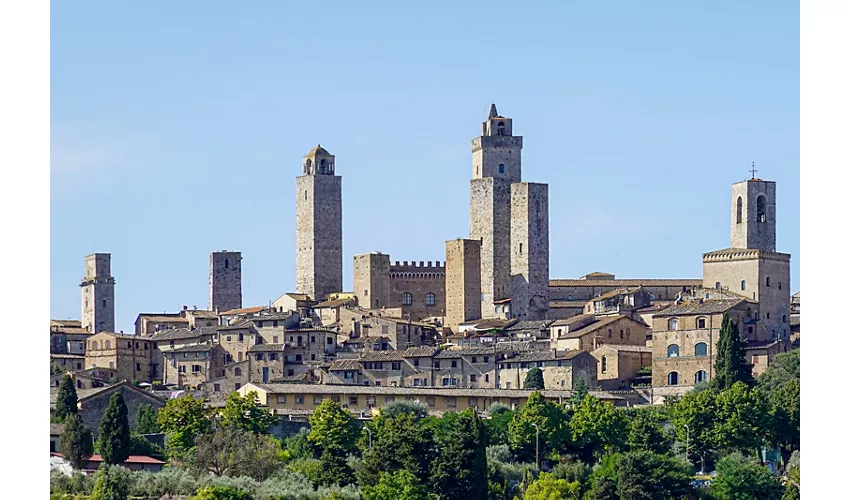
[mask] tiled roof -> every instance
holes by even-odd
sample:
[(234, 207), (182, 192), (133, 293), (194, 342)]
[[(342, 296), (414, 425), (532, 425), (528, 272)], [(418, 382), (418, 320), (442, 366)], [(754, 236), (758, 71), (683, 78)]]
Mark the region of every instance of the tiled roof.
[(517, 319), (509, 319), (507, 320), (494, 318), (492, 319), (486, 319), (475, 324), (475, 330), (488, 330), (493, 329), (502, 330), (507, 328), (516, 323), (517, 323)]
[(52, 436), (56, 436), (61, 435), (64, 430), (65, 426), (64, 424), (50, 423), (50, 435)]
[(253, 327), (253, 322), (247, 319), (243, 319), (233, 324), (226, 326), (221, 326), (217, 328), (220, 330), (228, 330), (245, 329), (249, 329)]
[(516, 356), (504, 359), (505, 362), (525, 362), (557, 360), (570, 360), (585, 351), (576, 350), (562, 351), (546, 350), (548, 351), (534, 351), (522, 353), (518, 353)]
[(440, 351), (437, 355), (433, 356), (437, 359), (455, 359), (463, 357), (487, 355), (493, 355), (498, 351), (493, 347), (465, 347), (467, 348), (455, 349), (447, 349)]
[(539, 331), (546, 330), (553, 322), (553, 320), (522, 320), (524, 321), (519, 321), (511, 325), (504, 330), (507, 332), (514, 332), (524, 330), (535, 330)]
[(277, 313), (272, 313), (264, 314), (262, 313), (258, 315), (249, 318), (252, 322), (265, 321), (286, 320), (290, 318), (292, 314), (288, 312), (281, 312)]
[(570, 331), (561, 337), (564, 338), (579, 338), (590, 333), (626, 317), (626, 316), (617, 315), (613, 316), (609, 316), (584, 326), (574, 331)]
[(197, 309), (189, 310), (187, 308), (186, 312), (189, 313), (198, 318), (203, 318), (212, 319), (217, 318), (218, 314), (214, 311), (206, 310), (201, 310)]
[(655, 314), (655, 317), (681, 316), (688, 315), (713, 314), (717, 314), (725, 312), (746, 300), (740, 299), (693, 300), (684, 302), (679, 304), (675, 304)]
[(790, 324), (792, 326), (800, 326), (800, 314), (793, 314), (791, 315)]
[(224, 315), (225, 316), (257, 313), (264, 310), (268, 309), (268, 306), (254, 306), (256, 307), (241, 308), (233, 309), (219, 313), (220, 316)]
[(319, 145), (317, 145), (317, 146), (310, 150), (305, 156), (305, 157), (309, 156), (311, 157), (319, 155), (329, 156), (333, 156), (330, 153)]
[(628, 288), (616, 289), (601, 295), (592, 299), (591, 298), (591, 302), (596, 302), (601, 301), (621, 295), (630, 294), (640, 290), (641, 286), (636, 288)]
[(207, 352), (211, 350), (215, 345), (208, 343), (203, 344), (199, 344), (183, 346), (170, 351), (174, 353), (189, 352)]
[(636, 345), (610, 344), (604, 344), (596, 349), (609, 348), (617, 351), (630, 352), (634, 352), (651, 353), (652, 351), (651, 347)]
[(150, 322), (159, 323), (188, 323), (189, 321), (188, 319), (183, 317), (177, 316), (165, 316), (159, 315), (157, 316), (144, 316), (142, 317)]
[(81, 320), (64, 320), (50, 319), (50, 327), (56, 326), (75, 327), (81, 327)]
[(401, 354), (396, 351), (364, 351), (360, 356), (360, 361), (400, 361), (403, 359)]
[(778, 340), (748, 340), (747, 342), (746, 349), (761, 349), (771, 347), (779, 342)]
[(420, 346), (416, 347), (412, 347), (408, 348), (403, 352), (402, 356), (406, 358), (409, 357), (429, 357), (433, 356), (436, 350), (434, 347), (428, 346)]
[(353, 371), (361, 369), (360, 363), (358, 359), (341, 359), (333, 362), (328, 370), (331, 371)]
[(50, 354), (51, 359), (85, 359), (85, 355), (69, 354)]
[(625, 287), (688, 287), (701, 286), (704, 280), (700, 279), (595, 279), (585, 280), (579, 279), (553, 279), (549, 281), (549, 287), (616, 287), (620, 288)]
[(217, 333), (217, 327), (201, 327), (193, 329), (185, 328), (180, 328), (163, 330), (155, 333), (150, 336), (150, 340), (157, 341), (187, 339), (198, 338), (204, 335), (213, 335)]
[(285, 350), (285, 344), (267, 344), (262, 344), (254, 345), (249, 348), (249, 352), (281, 352)]
[(85, 328), (80, 327), (58, 326), (51, 325), (51, 332), (54, 333), (77, 334), (83, 334), (90, 335), (94, 334), (94, 333)]
[[(151, 457), (140, 455), (131, 455), (122, 463), (131, 464), (165, 464), (166, 462), (161, 461)], [(102, 462), (103, 460), (99, 454), (95, 454), (88, 458), (89, 462)]]
[(549, 326), (570, 326), (581, 323), (585, 321), (589, 321), (594, 319), (596, 317), (592, 314), (580, 314), (582, 315), (577, 315), (570, 318), (562, 319), (556, 321)]
[(345, 306), (347, 304), (354, 303), (356, 299), (346, 298), (331, 300), (321, 302), (312, 307), (315, 309), (320, 308), (333, 308)]
[(586, 300), (549, 300), (549, 308), (584, 308), (588, 301)]

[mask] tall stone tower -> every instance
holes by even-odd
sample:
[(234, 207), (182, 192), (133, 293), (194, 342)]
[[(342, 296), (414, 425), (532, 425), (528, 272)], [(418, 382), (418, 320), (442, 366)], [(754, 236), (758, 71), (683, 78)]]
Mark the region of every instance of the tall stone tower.
[(703, 287), (730, 291), (743, 296), (757, 305), (751, 319), (753, 324), (740, 332), (753, 340), (782, 340), (787, 342), (790, 338), (790, 255), (775, 250), (776, 209), (776, 183), (754, 178), (733, 184), (731, 211), (731, 248), (703, 254)]
[(241, 264), (241, 252), (223, 250), (211, 253), (210, 258), (210, 271), (209, 284), (210, 292), (209, 306), (214, 312), (217, 308), (220, 312), (242, 308)]
[(329, 294), (342, 291), (342, 222), (341, 177), (335, 174), (335, 157), (319, 145), (304, 156), (302, 163), (303, 175), (296, 177), (296, 292), (305, 294), (318, 301), (324, 300)]
[(114, 332), (115, 327), (114, 316), (114, 291), (115, 281), (111, 274), (111, 254), (105, 253), (97, 253), (86, 256), (85, 262), (85, 275), (80, 284), (82, 291), (82, 307), (81, 326), (92, 332)]
[(732, 184), (732, 205), (731, 244), (732, 248), (758, 249), (768, 251), (776, 251), (776, 198), (776, 182), (753, 178), (745, 181)]
[(353, 276), (354, 292), (360, 306), (369, 309), (375, 309), (383, 307), (390, 307), (390, 255), (377, 252), (373, 252), (366, 254), (359, 254), (354, 256), (354, 267)]
[(446, 242), (446, 304), (445, 325), (456, 330), (458, 324), (471, 320), (479, 319), (481, 314), (481, 262), (480, 257), (481, 241), (473, 239), (458, 239)]
[(548, 184), (518, 182), (511, 185), (511, 315), (522, 320), (545, 320), (548, 309), (549, 251)]
[(490, 108), (487, 120), (482, 123), (482, 135), (472, 140), (473, 166), (470, 200), (470, 238), (479, 240), (481, 244), (480, 256), (481, 262), (481, 318), (493, 317), (495, 313), (494, 301), (509, 297), (510, 290), (511, 248), (511, 183), (521, 181), (521, 159), (522, 137), (512, 135), (512, 119), (499, 115), (494, 104)]

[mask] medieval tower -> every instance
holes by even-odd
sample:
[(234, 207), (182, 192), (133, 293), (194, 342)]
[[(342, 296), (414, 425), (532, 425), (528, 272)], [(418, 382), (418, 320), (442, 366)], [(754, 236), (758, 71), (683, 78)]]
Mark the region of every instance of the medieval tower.
[(222, 312), (242, 308), (241, 263), (241, 252), (223, 250), (218, 252), (214, 252), (210, 254), (209, 301), (209, 308), (213, 311), (218, 310)]
[(113, 332), (115, 327), (114, 316), (114, 291), (115, 281), (111, 274), (111, 254), (105, 253), (96, 253), (86, 256), (85, 262), (85, 275), (80, 284), (82, 291), (82, 314), (81, 326), (94, 333), (103, 331)]
[(319, 145), (303, 157), (302, 166), (303, 175), (296, 177), (296, 292), (306, 294), (316, 301), (324, 300), (329, 294), (342, 291), (342, 223), (341, 178), (335, 174), (335, 157)]
[(548, 184), (518, 182), (511, 185), (511, 314), (518, 319), (537, 320), (545, 319), (548, 311), (549, 251)]
[(731, 248), (703, 254), (703, 287), (731, 291), (757, 304), (757, 309), (750, 319), (755, 325), (756, 331), (751, 333), (759, 340), (777, 340), (788, 341), (790, 337), (790, 255), (776, 251), (776, 182), (757, 179), (754, 175), (752, 179), (733, 184), (731, 210)]

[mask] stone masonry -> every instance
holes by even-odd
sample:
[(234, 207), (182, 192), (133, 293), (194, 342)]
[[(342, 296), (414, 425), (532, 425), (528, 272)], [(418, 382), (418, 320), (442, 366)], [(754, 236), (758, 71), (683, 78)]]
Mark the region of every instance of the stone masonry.
[(545, 319), (548, 310), (549, 252), (548, 211), (548, 184), (522, 182), (512, 184), (511, 209), (511, 310), (513, 317), (523, 320), (536, 320)]
[(242, 308), (241, 263), (241, 252), (223, 250), (210, 254), (210, 264), (209, 291), (210, 295), (209, 306), (212, 311), (218, 310), (222, 312)]
[(114, 332), (114, 291), (115, 281), (111, 274), (111, 254), (105, 253), (96, 253), (86, 256), (85, 264), (85, 276), (82, 280), (80, 286), (82, 290), (82, 317), (81, 326), (94, 333), (103, 331)]
[(757, 179), (751, 179), (733, 184), (732, 197), (731, 248), (755, 249), (776, 252), (776, 182)]
[(361, 307), (369, 309), (377, 309), (383, 307), (390, 307), (390, 255), (377, 252), (373, 252), (366, 254), (359, 254), (354, 256), (354, 271), (353, 275), (354, 293), (358, 299), (358, 303)]
[(326, 299), (329, 294), (342, 291), (342, 224), (341, 177), (335, 175), (335, 157), (319, 145), (303, 157), (302, 167), (303, 175), (296, 178), (296, 292), (308, 295), (314, 300), (321, 301)]
[(457, 239), (446, 242), (446, 318), (445, 325), (454, 329), (461, 323), (479, 318), (481, 313), (481, 263), (480, 259), (481, 241), (472, 239)]

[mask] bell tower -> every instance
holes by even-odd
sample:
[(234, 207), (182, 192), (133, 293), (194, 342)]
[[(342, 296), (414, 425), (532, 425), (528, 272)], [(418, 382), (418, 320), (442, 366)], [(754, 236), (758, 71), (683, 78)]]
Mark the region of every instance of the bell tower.
[(753, 168), (753, 178), (732, 185), (732, 195), (731, 248), (737, 248), (776, 251), (776, 183), (772, 181), (766, 181), (755, 177), (755, 171)]

